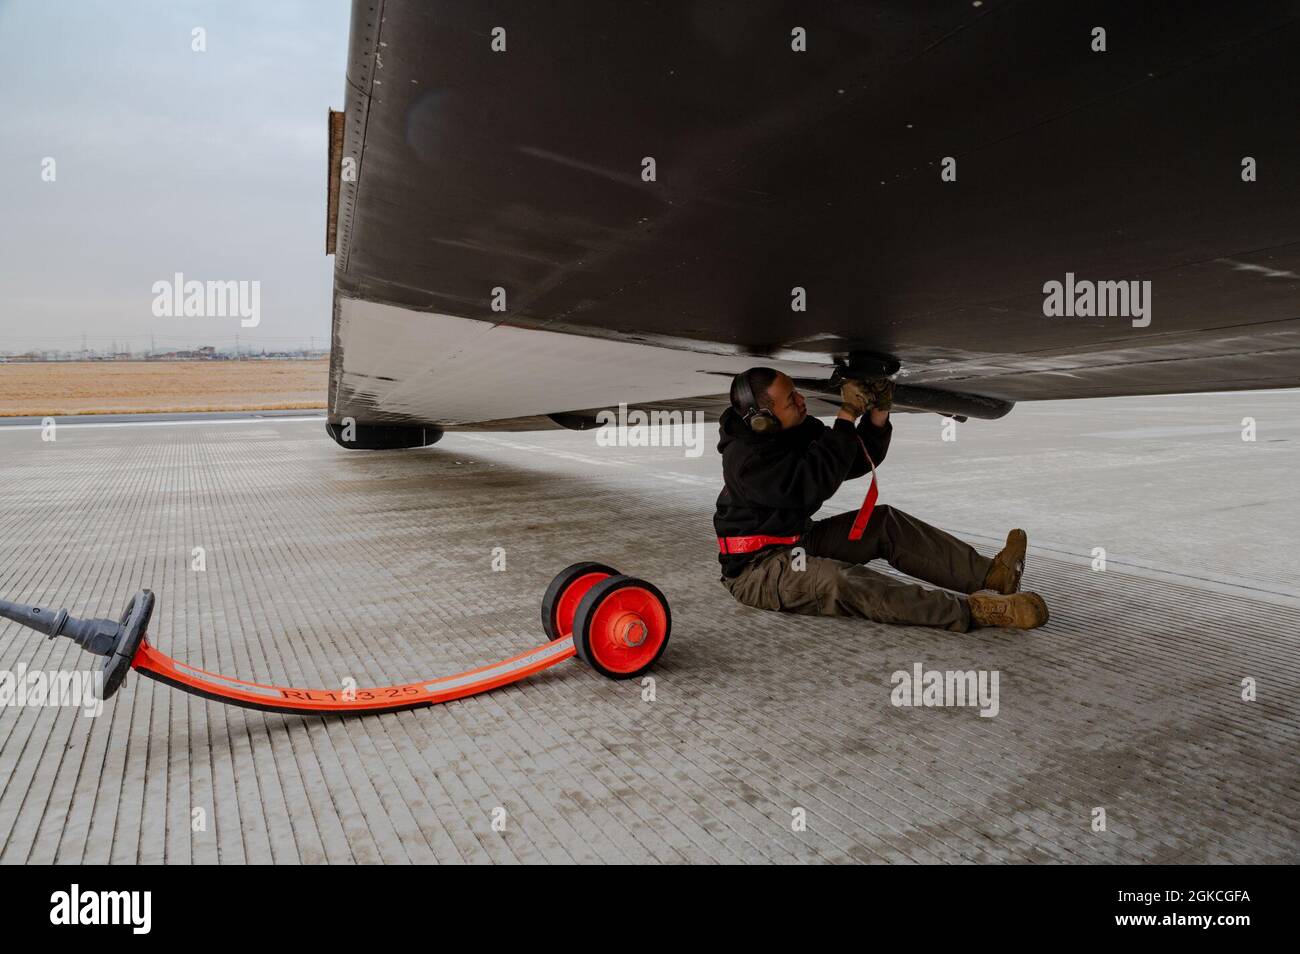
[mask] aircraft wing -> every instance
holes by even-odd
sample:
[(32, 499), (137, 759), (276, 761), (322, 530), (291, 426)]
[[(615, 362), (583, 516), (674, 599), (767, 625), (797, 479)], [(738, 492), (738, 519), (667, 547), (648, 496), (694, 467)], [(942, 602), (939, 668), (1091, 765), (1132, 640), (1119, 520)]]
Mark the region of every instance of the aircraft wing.
[(781, 367), (816, 391), (831, 391), (835, 366), (894, 368), (910, 408), (995, 418), (1021, 400), (1300, 386), (1300, 186), (1297, 182), (1300, 14), (1296, 4), (1105, 4), (692, 2), (540, 4), (355, 0), (344, 110), (331, 155), (336, 266), (329, 419), (390, 428), (391, 445), (405, 428), (585, 426), (595, 410), (619, 405), (719, 409), (731, 374), (756, 363)]

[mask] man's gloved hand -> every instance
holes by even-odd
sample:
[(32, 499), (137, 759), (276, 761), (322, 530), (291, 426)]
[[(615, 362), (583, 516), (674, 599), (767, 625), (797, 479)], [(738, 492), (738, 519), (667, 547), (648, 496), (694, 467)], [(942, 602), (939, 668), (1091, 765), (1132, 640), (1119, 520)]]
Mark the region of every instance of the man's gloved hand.
[(863, 416), (871, 405), (872, 395), (863, 383), (852, 379), (844, 380), (841, 389), (841, 411), (847, 412), (855, 418)]
[(895, 389), (895, 383), (888, 379), (877, 379), (869, 384), (870, 408), (881, 411), (891, 411)]

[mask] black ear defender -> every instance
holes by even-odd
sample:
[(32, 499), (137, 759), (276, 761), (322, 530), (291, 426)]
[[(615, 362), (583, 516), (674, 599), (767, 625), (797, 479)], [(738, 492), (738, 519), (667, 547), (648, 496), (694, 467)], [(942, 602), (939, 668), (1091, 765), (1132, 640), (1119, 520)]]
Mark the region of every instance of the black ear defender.
[(748, 370), (736, 375), (734, 381), (738, 402), (735, 408), (752, 431), (759, 434), (771, 433), (781, 429), (781, 423), (770, 409), (760, 408), (754, 393)]

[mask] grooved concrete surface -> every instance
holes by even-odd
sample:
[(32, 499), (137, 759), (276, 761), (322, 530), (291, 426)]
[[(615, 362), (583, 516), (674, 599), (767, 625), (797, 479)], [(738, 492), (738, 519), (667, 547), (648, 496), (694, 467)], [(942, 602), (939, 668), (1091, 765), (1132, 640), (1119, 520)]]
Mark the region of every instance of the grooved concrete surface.
[[(608, 682), (574, 661), (488, 695), (429, 709), (343, 720), (257, 713), (201, 700), (135, 676), (96, 720), (72, 709), (0, 708), (0, 860), (6, 863), (173, 862), (1227, 862), (1300, 860), (1300, 512), (1294, 490), (1300, 447), (1296, 392), (1025, 404), (1001, 422), (970, 422), (944, 443), (938, 417), (899, 416), (894, 447), (881, 472), (883, 500), (964, 535), (991, 553), (1008, 526), (1026, 526), (1032, 545), (1026, 584), (1046, 595), (1054, 617), (1044, 631), (965, 634), (761, 613), (735, 604), (717, 582), (710, 515), (719, 480), (711, 426), (702, 457), (674, 448), (598, 447), (593, 433), (453, 434), (426, 451), (367, 453), (337, 449), (315, 421), (63, 428), (51, 444), (36, 429), (0, 428), (0, 594), (88, 615), (117, 615), (134, 588), (150, 586), (160, 597), (150, 639), (176, 658), (243, 679), (324, 686), (400, 682), (472, 667), (541, 643), (537, 601), (553, 573), (574, 560), (595, 558), (658, 583), (672, 603), (676, 628), (647, 702), (641, 684)], [(903, 708), (890, 705), (891, 672), (924, 668), (998, 671), (999, 713), (983, 719), (976, 708)], [(0, 629), (0, 670), (92, 667), (77, 647), (4, 624)], [(855, 507), (863, 488), (851, 484), (826, 511)], [(192, 548), (206, 548), (206, 572), (191, 570)], [(1241, 420), (1255, 418), (1257, 440), (1241, 441)], [(1107, 570), (1091, 569), (1093, 547), (1106, 548)], [(1257, 701), (1240, 699), (1245, 677), (1257, 681)], [(506, 572), (492, 571), (493, 547), (504, 547)], [(1094, 809), (1105, 809), (1106, 832), (1092, 831)], [(806, 831), (791, 831), (795, 809), (805, 813)], [(494, 809), (504, 808), (505, 831), (493, 831)]]

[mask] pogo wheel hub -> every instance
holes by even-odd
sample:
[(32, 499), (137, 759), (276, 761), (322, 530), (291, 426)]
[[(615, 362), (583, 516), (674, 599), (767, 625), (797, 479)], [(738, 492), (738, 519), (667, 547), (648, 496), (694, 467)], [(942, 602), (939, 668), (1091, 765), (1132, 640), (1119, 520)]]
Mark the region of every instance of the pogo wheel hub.
[(649, 632), (647, 625), (640, 617), (632, 613), (624, 613), (615, 621), (614, 626), (619, 638), (625, 647), (635, 648), (641, 645), (648, 638)]

